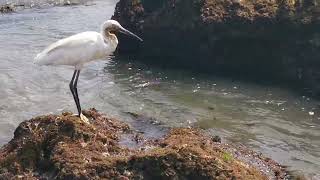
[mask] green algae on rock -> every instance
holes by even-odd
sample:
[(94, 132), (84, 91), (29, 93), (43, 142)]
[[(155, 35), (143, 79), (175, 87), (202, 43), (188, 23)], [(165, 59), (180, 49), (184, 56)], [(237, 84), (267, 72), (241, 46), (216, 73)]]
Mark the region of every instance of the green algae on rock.
[[(136, 132), (126, 124), (114, 119), (101, 115), (96, 110), (92, 109), (83, 113), (91, 120), (91, 124), (85, 124), (78, 118), (68, 113), (57, 115), (40, 116), (21, 123), (14, 133), (14, 138), (6, 145), (0, 149), (0, 179), (14, 179), (18, 178), (37, 179), (99, 179), (103, 178), (110, 179), (199, 179), (270, 179), (270, 174), (266, 174), (260, 169), (240, 160), (236, 155), (222, 144), (214, 141), (208, 136), (199, 130), (186, 128), (172, 129), (165, 137), (158, 139), (144, 139), (142, 144), (134, 148), (130, 148), (120, 143), (121, 136), (128, 135), (135, 137)], [(282, 179), (286, 176), (283, 168), (271, 160), (264, 166), (273, 165), (270, 170), (273, 179)]]
[(137, 59), (150, 63), (173, 67), (188, 68), (195, 71), (203, 71), (216, 74), (259, 81), (266, 80), (295, 87), (306, 88), (313, 90), (313, 95), (320, 95), (319, 81), (320, 77), (319, 49), (320, 35), (318, 31), (320, 23), (319, 15), (320, 9), (315, 1), (284, 0), (171, 0), (154, 2), (153, 0), (119, 0), (113, 18), (117, 20), (122, 24), (142, 36), (144, 43), (140, 44), (141, 48), (132, 40), (120, 36), (119, 50), (121, 54), (134, 52)]

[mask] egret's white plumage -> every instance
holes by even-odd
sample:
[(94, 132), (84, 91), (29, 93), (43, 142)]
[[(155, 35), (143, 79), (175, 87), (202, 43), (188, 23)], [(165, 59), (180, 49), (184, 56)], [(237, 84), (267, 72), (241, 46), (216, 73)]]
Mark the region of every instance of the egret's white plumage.
[(116, 50), (118, 43), (118, 39), (113, 32), (118, 31), (128, 35), (134, 36), (141, 41), (143, 40), (137, 36), (124, 28), (116, 21), (112, 20), (109, 20), (103, 23), (100, 33), (91, 31), (80, 33), (66, 38), (58, 41), (50, 45), (41, 52), (35, 57), (35, 63), (39, 65), (67, 65), (74, 66), (75, 70), (71, 81), (69, 85), (76, 104), (78, 110), (78, 114), (81, 119), (86, 119), (81, 112), (81, 108), (77, 90), (77, 83), (81, 68), (82, 68), (85, 63), (103, 58), (112, 54)]
[(110, 37), (104, 36), (100, 33), (91, 31), (87, 32), (83, 32), (58, 41), (52, 44), (36, 56), (35, 63), (39, 65), (69, 65), (74, 66), (78, 69), (80, 69), (84, 63), (95, 60), (100, 59), (112, 54), (115, 50), (118, 44), (118, 40), (115, 36), (113, 37), (110, 33)]

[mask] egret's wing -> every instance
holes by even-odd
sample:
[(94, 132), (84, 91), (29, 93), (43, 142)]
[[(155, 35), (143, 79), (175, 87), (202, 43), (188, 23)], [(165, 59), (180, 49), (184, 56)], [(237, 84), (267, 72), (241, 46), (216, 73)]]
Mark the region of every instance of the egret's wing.
[(88, 44), (93, 43), (95, 43), (96, 39), (97, 38), (93, 36), (89, 36), (84, 33), (80, 33), (82, 34), (77, 34), (64, 39), (58, 41), (52, 44), (46, 48), (43, 52), (44, 52), (47, 54), (51, 53), (59, 49), (70, 49), (79, 47), (83, 47)]
[(50, 54), (52, 54), (57, 51), (63, 49), (67, 50), (78, 49), (84, 49), (91, 44), (96, 42), (97, 41), (97, 37), (95, 32), (87, 32), (83, 33), (80, 33), (58, 41), (50, 45), (40, 53), (36, 56), (35, 61), (40, 61), (46, 57), (50, 56)]
[(50, 53), (56, 50), (61, 49), (67, 48), (72, 46), (72, 41), (69, 41), (69, 38), (61, 40), (60, 40), (50, 45), (44, 50), (43, 49), (43, 53), (49, 54)]

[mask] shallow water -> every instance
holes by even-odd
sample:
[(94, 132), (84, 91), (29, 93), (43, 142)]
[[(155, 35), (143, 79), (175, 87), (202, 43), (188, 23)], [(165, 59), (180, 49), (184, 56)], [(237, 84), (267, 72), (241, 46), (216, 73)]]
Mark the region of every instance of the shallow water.
[[(302, 171), (311, 175), (320, 172), (320, 120), (319, 101), (295, 94), (285, 89), (268, 86), (262, 86), (228, 79), (224, 79), (175, 70), (167, 70), (150, 67), (134, 62), (129, 58), (118, 57), (110, 60), (106, 59), (89, 65), (81, 72), (79, 86), (80, 99), (84, 109), (94, 107), (103, 112), (122, 119), (130, 123), (141, 131), (145, 131), (148, 136), (161, 135), (161, 129), (167, 127), (198, 126), (223, 137), (225, 141), (240, 143), (261, 152), (296, 171)], [(0, 146), (12, 138), (13, 132), (20, 122), (38, 115), (50, 113), (60, 113), (65, 110), (77, 112), (68, 86), (73, 72), (72, 67), (39, 67), (33, 64), (33, 57), (48, 44), (75, 33), (90, 30), (98, 31), (101, 23), (112, 16), (116, 0), (92, 2), (77, 6), (26, 9), (17, 13), (0, 15), (0, 56), (1, 60), (0, 69)], [(138, 122), (126, 112), (132, 112), (153, 118), (149, 124), (160, 124), (158, 129), (147, 125), (148, 117)]]

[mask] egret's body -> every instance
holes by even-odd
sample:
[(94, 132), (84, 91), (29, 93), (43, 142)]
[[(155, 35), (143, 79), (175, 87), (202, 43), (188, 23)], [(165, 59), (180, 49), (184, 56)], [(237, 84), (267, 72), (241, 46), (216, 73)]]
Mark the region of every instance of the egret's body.
[(118, 40), (113, 31), (118, 31), (135, 37), (142, 41), (142, 39), (137, 36), (129, 31), (125, 29), (116, 21), (112, 20), (107, 20), (102, 26), (101, 33), (90, 31), (77, 34), (58, 41), (54, 43), (49, 46), (36, 56), (35, 63), (39, 65), (65, 65), (74, 66), (75, 70), (71, 81), (69, 85), (76, 104), (78, 111), (78, 116), (85, 120), (85, 117), (81, 113), (81, 108), (77, 88), (77, 83), (81, 68), (82, 68), (85, 63), (103, 58), (108, 56), (112, 54), (116, 49), (118, 44)]
[(113, 53), (118, 45), (118, 41), (115, 35), (111, 34), (103, 36), (102, 34), (97, 32), (90, 31), (88, 32), (83, 32), (58, 41), (52, 44), (36, 56), (35, 60), (37, 64), (42, 65), (69, 65), (74, 66), (78, 69), (81, 69), (82, 65), (88, 62), (103, 58)]

